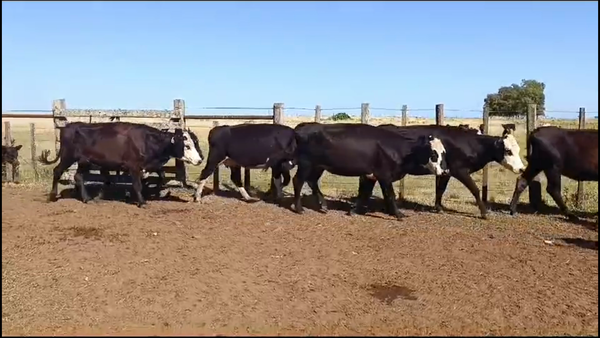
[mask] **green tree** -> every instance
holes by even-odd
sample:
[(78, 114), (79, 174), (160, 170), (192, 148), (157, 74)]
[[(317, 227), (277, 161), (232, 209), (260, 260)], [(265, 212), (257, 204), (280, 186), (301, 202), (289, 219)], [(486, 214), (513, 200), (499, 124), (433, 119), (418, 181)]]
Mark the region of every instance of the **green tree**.
[(545, 83), (534, 80), (527, 80), (523, 79), (520, 85), (516, 84), (509, 86), (504, 86), (499, 89), (497, 93), (488, 94), (484, 101), (484, 107), (488, 108), (490, 116), (504, 116), (508, 117), (515, 116), (524, 116), (527, 112), (529, 104), (537, 104), (537, 116), (543, 116), (545, 111)]

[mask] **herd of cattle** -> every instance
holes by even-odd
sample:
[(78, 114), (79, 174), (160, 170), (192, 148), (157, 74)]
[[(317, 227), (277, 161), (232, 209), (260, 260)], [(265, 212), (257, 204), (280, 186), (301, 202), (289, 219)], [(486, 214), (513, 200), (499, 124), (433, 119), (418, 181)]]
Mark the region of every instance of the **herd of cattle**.
[[(536, 128), (528, 137), (528, 166), (524, 165), (520, 155), (521, 148), (514, 136), (515, 125), (503, 125), (504, 130), (501, 136), (483, 135), (483, 130), (460, 126), (417, 125), (413, 126), (346, 124), (301, 123), (294, 128), (275, 124), (248, 124), (213, 127), (208, 136), (209, 149), (205, 167), (201, 172), (198, 186), (194, 194), (194, 201), (200, 201), (206, 181), (220, 164), (225, 164), (231, 171), (231, 179), (244, 200), (250, 199), (241, 181), (241, 167), (271, 169), (271, 192), (276, 203), (281, 203), (283, 186), (293, 183), (295, 212), (302, 214), (301, 193), (304, 183), (308, 184), (322, 211), (327, 212), (327, 203), (317, 183), (325, 170), (335, 175), (359, 177), (358, 200), (349, 214), (363, 212), (377, 181), (380, 185), (388, 212), (399, 219), (405, 216), (396, 205), (393, 183), (408, 175), (436, 175), (435, 209), (443, 210), (442, 197), (452, 176), (468, 188), (478, 204), (482, 218), (486, 218), (487, 209), (480, 197), (480, 190), (470, 175), (495, 161), (519, 176), (510, 206), (511, 215), (515, 213), (520, 195), (536, 176), (543, 172), (547, 178), (547, 191), (567, 217), (576, 218), (568, 209), (561, 195), (561, 175), (580, 181), (598, 181), (598, 130), (572, 130), (549, 126)], [(146, 203), (142, 194), (144, 177), (150, 172), (157, 172), (161, 182), (165, 179), (163, 167), (172, 157), (196, 166), (205, 161), (196, 135), (190, 129), (172, 132), (157, 129), (146, 125), (122, 122), (94, 123), (73, 122), (63, 127), (60, 134), (61, 147), (55, 159), (49, 160), (49, 151), (44, 151), (38, 160), (46, 166), (58, 162), (54, 169), (49, 201), (57, 200), (57, 186), (63, 172), (75, 163), (79, 164), (74, 178), (83, 202), (89, 201), (84, 182), (84, 174), (96, 166), (106, 178), (105, 185), (110, 185), (110, 171), (129, 172), (138, 207)], [(18, 161), (18, 151), (21, 146), (2, 146), (2, 164)], [(289, 173), (295, 166), (298, 170), (292, 180)]]

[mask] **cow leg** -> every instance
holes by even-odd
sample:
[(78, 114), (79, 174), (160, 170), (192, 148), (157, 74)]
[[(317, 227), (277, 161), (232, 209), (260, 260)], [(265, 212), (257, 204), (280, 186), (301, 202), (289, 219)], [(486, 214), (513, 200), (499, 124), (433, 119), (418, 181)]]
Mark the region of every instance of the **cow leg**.
[(531, 181), (542, 171), (530, 165), (528, 165), (523, 174), (518, 177), (516, 181), (515, 188), (510, 204), (510, 214), (512, 215), (516, 214), (516, 208), (519, 201), (520, 197), (523, 192), (528, 186)]
[(162, 168), (161, 170), (158, 170), (157, 173), (159, 177), (158, 184), (157, 182), (158, 196), (160, 198), (165, 198), (169, 196), (170, 196), (170, 190), (167, 190), (167, 192), (163, 194), (162, 192), (164, 187), (164, 184), (166, 180), (165, 172)]
[(373, 191), (376, 181), (368, 178), (364, 176), (359, 176), (359, 189), (357, 199), (355, 205), (348, 211), (347, 215), (353, 215), (363, 213), (365, 207), (366, 207), (369, 200), (372, 195)]
[(100, 172), (104, 180), (104, 182), (101, 190), (98, 196), (98, 199), (104, 199), (105, 195), (105, 190), (107, 190), (111, 184), (110, 173), (108, 170), (101, 169)]
[(302, 214), (304, 211), (301, 200), (302, 195), (301, 191), (305, 182), (306, 182), (311, 170), (311, 166), (310, 162), (298, 160), (298, 168), (296, 174), (293, 178), (294, 198), (294, 208), (296, 213)]
[(241, 167), (239, 166), (231, 166), (230, 169), (230, 177), (231, 181), (235, 184), (236, 188), (236, 189), (242, 196), (242, 197), (245, 201), (249, 201), (252, 200), (251, 196), (249, 195), (243, 185), (241, 174)]
[[(282, 178), (283, 173), (281, 169), (273, 167), (271, 177), (271, 185), (269, 193), (272, 197), (275, 204), (281, 205), (281, 201), (283, 197), (283, 188), (282, 184), (283, 176)], [(289, 178), (289, 171), (287, 174)]]
[(445, 191), (446, 190), (450, 180), (451, 176), (445, 175), (443, 176), (436, 176), (436, 188), (435, 205), (434, 207), (437, 212), (442, 212), (446, 210), (448, 209), (444, 207), (442, 203), (442, 198)]
[(137, 202), (137, 207), (141, 207), (146, 204), (146, 202), (143, 197), (142, 194), (142, 187), (143, 189), (142, 180), (142, 174), (141, 170), (133, 170), (129, 169), (132, 181), (132, 184), (133, 190), (136, 196)]
[(307, 179), (307, 182), (312, 191), (312, 195), (316, 198), (320, 207), (319, 211), (326, 214), (328, 210), (327, 203), (322, 192), (319, 187), (318, 182), (324, 171), (323, 169), (313, 168), (310, 173)]
[(384, 198), (388, 212), (389, 213), (394, 216), (399, 220), (407, 216), (401, 212), (398, 207), (395, 200), (395, 193), (393, 187), (392, 180), (382, 179), (377, 176)]
[(195, 192), (194, 197), (194, 202), (198, 202), (201, 200), (203, 189), (208, 179), (219, 165), (226, 157), (225, 153), (217, 150), (213, 148), (209, 152), (207, 163), (200, 175), (199, 180), (198, 186)]
[[(467, 171), (457, 171), (452, 175), (470, 190), (476, 201), (476, 202), (479, 207), (482, 219), (487, 219), (487, 209), (481, 198), (479, 189)], [(440, 195), (440, 201), (442, 196), (443, 192)]]
[(562, 197), (561, 190), (561, 173), (559, 169), (555, 167), (544, 171), (547, 178), (547, 191), (551, 196), (562, 212), (567, 217), (571, 220), (576, 220), (579, 218), (569, 211)]
[(51, 190), (48, 197), (48, 202), (53, 202), (57, 200), (58, 191), (58, 184), (61, 177), (65, 170), (66, 170), (76, 161), (71, 159), (63, 161), (62, 158), (59, 163), (53, 170), (53, 178)]
[(78, 168), (74, 176), (75, 184), (78, 186), (82, 202), (86, 203), (90, 200), (89, 196), (85, 187), (85, 183), (83, 177), (84, 172), (88, 171), (81, 166), (78, 166)]

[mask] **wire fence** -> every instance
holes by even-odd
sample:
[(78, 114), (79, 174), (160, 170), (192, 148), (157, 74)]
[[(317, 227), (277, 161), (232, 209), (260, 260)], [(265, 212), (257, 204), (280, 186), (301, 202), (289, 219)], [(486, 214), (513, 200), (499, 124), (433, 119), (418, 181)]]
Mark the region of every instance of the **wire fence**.
[[(323, 123), (333, 123), (346, 122), (378, 125), (386, 123), (402, 124), (403, 114), (406, 120), (405, 125), (423, 125), (436, 123), (436, 108), (415, 108), (407, 107), (391, 108), (363, 105), (343, 107), (284, 107), (283, 124), (293, 127), (299, 123), (318, 120)], [(26, 110), (22, 109), (3, 112), (3, 122), (11, 123), (11, 136), (17, 144), (24, 145), (20, 152), (20, 181), (48, 182), (52, 167), (42, 166), (33, 159), (44, 149), (54, 150), (55, 134), (54, 124), (51, 118), (39, 119), (28, 116), (24, 118), (7, 117), (11, 114), (51, 115), (52, 110)], [(186, 108), (186, 126), (193, 130), (199, 137), (202, 150), (206, 153), (208, 149), (207, 137), (210, 130), (214, 126), (215, 120), (191, 119), (191, 117), (234, 115), (239, 116), (239, 120), (229, 120), (221, 124), (260, 123), (273, 123), (269, 121), (246, 120), (245, 116), (258, 115), (273, 116), (273, 107), (223, 107), (196, 107)], [(499, 164), (493, 163), (489, 166), (488, 201), (507, 204), (512, 196), (516, 175), (503, 168)], [(435, 192), (435, 178), (431, 176), (407, 176), (404, 180), (404, 198), (433, 206)], [(501, 117), (496, 115), (504, 112), (490, 112), (489, 135), (501, 136), (504, 124), (514, 124), (516, 128), (514, 134), (521, 148), (521, 155), (525, 159), (527, 130), (527, 122), (524, 116)], [(323, 192), (330, 197), (351, 197), (357, 194), (359, 178), (335, 176), (326, 172), (320, 182)], [(465, 125), (478, 129), (483, 122), (483, 110), (445, 108), (443, 116), (443, 125)], [(573, 129), (579, 128), (580, 111), (556, 110), (545, 110), (546, 116), (538, 118), (537, 126), (550, 125)], [(444, 196), (444, 201), (460, 203), (475, 201), (464, 185), (452, 179)], [(267, 191), (270, 184), (270, 173), (252, 169), (251, 174), (252, 185), (256, 190)], [(579, 207), (588, 210), (598, 206), (597, 183), (586, 183), (584, 204)], [(578, 182), (563, 178), (563, 194), (568, 202), (574, 205)], [(585, 112), (585, 128), (598, 129), (597, 112)], [(225, 187), (232, 187), (228, 170), (220, 170), (218, 178)], [(196, 180), (202, 167), (187, 166), (189, 180)], [(471, 175), (480, 188), (483, 183), (483, 170)], [(291, 194), (293, 190), (291, 185), (285, 188), (285, 192)], [(376, 188), (375, 195), (381, 196), (380, 188)], [(545, 197), (546, 202), (552, 206), (553, 201)], [(8, 141), (3, 130), (3, 137), (6, 145)], [(92, 119), (79, 118), (87, 122)], [(92, 122), (98, 122), (102, 119), (96, 119)], [(35, 138), (32, 145), (32, 134)]]

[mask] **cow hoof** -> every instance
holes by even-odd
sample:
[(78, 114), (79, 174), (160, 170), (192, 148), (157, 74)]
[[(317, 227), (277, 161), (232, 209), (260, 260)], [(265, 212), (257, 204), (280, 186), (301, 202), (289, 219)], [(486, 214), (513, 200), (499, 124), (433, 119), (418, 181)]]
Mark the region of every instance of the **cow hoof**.
[(487, 220), (488, 218), (487, 214), (483, 214), (479, 217), (483, 220)]
[(396, 219), (397, 221), (401, 221), (408, 216), (404, 215), (405, 214), (399, 214), (401, 215), (396, 215)]
[(327, 214), (328, 213), (328, 209), (326, 208), (320, 208), (318, 211), (323, 214)]
[(137, 207), (140, 208), (146, 208), (147, 206), (147, 204), (145, 203), (137, 203)]
[(568, 214), (567, 217), (568, 220), (571, 221), (579, 221), (579, 217), (573, 214)]
[(51, 195), (47, 198), (47, 202), (56, 202), (58, 199), (56, 195)]
[(167, 192), (159, 192), (158, 196), (160, 197), (158, 198), (167, 198), (171, 196), (171, 192), (169, 191), (165, 191)]

